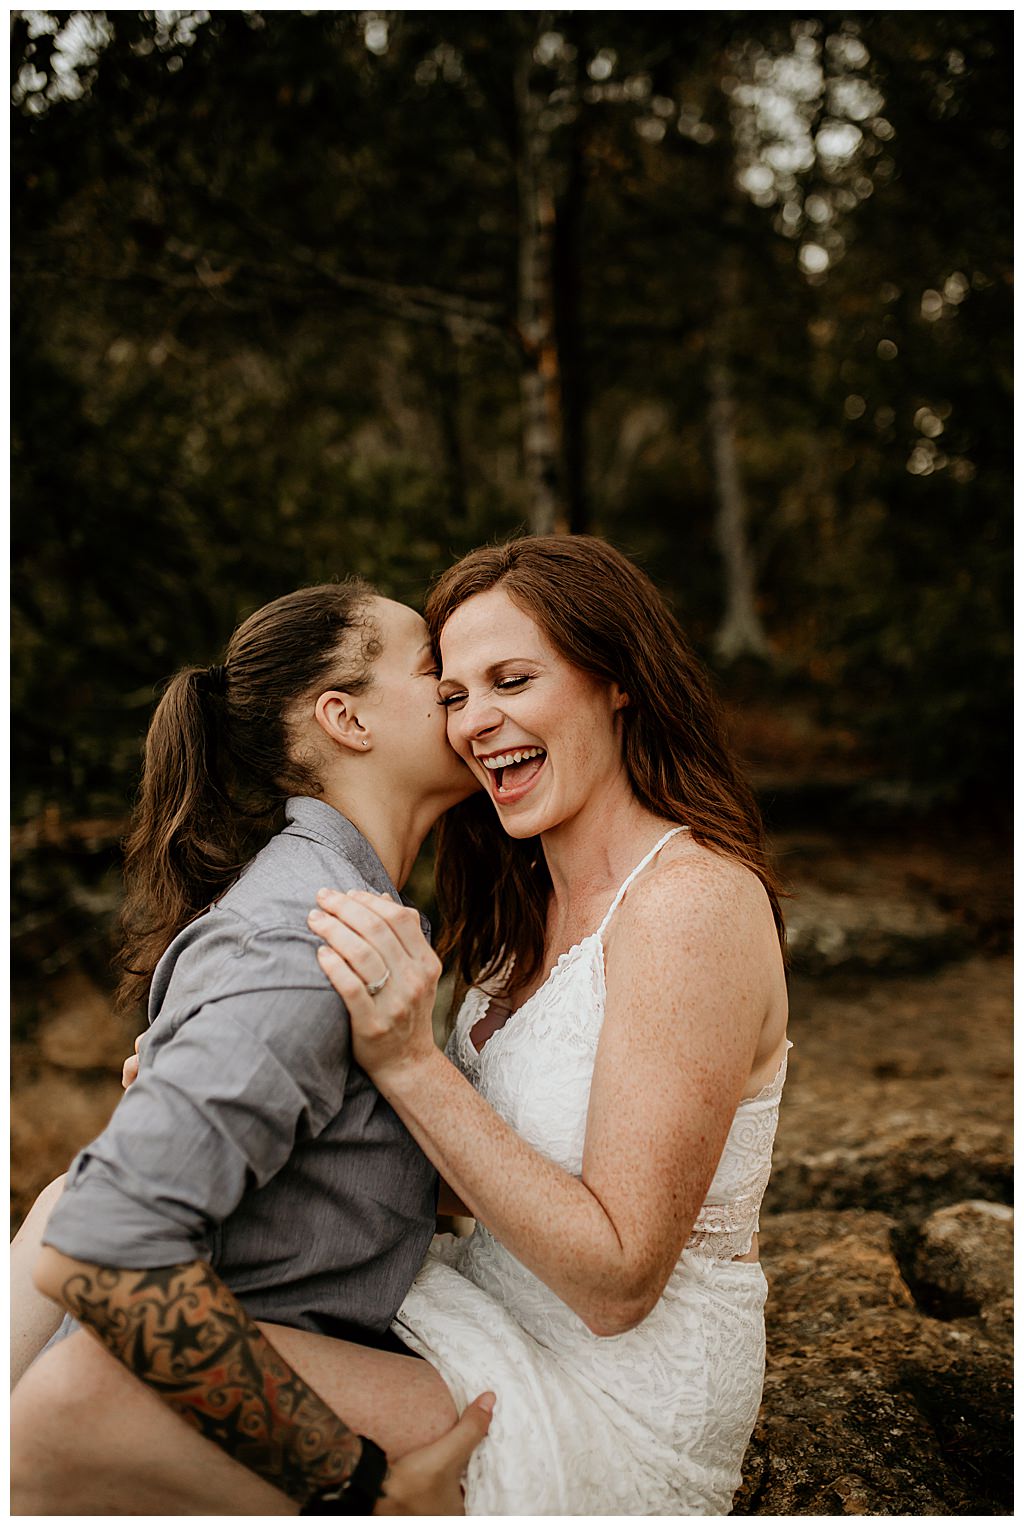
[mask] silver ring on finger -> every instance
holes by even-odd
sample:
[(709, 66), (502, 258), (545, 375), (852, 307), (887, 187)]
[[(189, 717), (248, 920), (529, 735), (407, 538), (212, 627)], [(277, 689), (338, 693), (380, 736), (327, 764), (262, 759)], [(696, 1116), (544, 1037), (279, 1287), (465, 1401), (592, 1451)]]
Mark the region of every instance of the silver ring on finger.
[(390, 968), (385, 967), (385, 972), (381, 978), (371, 983), (367, 983), (366, 990), (371, 997), (375, 997), (383, 989), (390, 977), (391, 973)]

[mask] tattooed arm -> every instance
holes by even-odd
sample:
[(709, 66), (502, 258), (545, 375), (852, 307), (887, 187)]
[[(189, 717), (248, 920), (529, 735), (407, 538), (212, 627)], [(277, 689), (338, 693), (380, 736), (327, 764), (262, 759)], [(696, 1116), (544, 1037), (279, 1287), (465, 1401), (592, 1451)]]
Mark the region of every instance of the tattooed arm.
[(204, 1262), (139, 1271), (105, 1267), (76, 1260), (45, 1246), (35, 1269), (38, 1289), (63, 1305), (131, 1371), (212, 1442), (302, 1505), (320, 1489), (346, 1479), (360, 1457), (361, 1441), (281, 1358), (222, 1282)]

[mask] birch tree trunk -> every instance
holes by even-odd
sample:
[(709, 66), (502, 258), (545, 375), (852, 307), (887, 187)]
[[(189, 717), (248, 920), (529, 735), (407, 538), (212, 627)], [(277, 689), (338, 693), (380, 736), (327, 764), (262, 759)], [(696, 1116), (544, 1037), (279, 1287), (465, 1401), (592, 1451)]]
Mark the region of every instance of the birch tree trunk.
[(755, 572), (748, 531), (748, 509), (738, 448), (737, 410), (733, 363), (745, 289), (747, 246), (743, 236), (743, 199), (736, 182), (735, 142), (730, 102), (720, 82), (732, 67), (727, 51), (720, 56), (716, 70), (719, 86), (709, 92), (708, 116), (715, 133), (710, 153), (720, 188), (721, 246), (717, 270), (717, 309), (709, 328), (707, 383), (709, 398), (708, 421), (716, 502), (714, 529), (723, 564), (724, 610), (713, 644), (717, 656), (726, 663), (748, 655), (770, 661), (772, 652), (757, 609)]
[(563, 481), (564, 445), (560, 366), (555, 322), (554, 245), (556, 209), (555, 176), (550, 128), (543, 120), (545, 101), (535, 85), (533, 50), (535, 39), (551, 29), (552, 17), (540, 12), (532, 38), (524, 45), (518, 62), (515, 85), (519, 128), (518, 179), (518, 272), (517, 317), (522, 356), (520, 384), (524, 470), (530, 493), (530, 530), (537, 535), (567, 531), (568, 517)]
[(723, 561), (725, 589), (725, 611), (713, 643), (717, 654), (722, 660), (731, 661), (746, 655), (768, 659), (772, 653), (756, 607), (754, 570), (747, 530), (747, 507), (737, 449), (736, 407), (732, 371), (726, 356), (721, 350), (712, 357), (708, 375), (710, 397), (709, 420), (717, 503), (715, 521), (716, 538)]

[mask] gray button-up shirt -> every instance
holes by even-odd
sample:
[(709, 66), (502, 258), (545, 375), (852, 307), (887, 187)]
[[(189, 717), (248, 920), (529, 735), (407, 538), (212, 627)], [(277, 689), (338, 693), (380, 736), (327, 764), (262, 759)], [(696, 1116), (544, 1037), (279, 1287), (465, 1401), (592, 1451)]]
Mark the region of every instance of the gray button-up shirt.
[(434, 1228), (437, 1177), (393, 1111), (351, 1059), (347, 1013), (319, 966), (306, 918), (321, 885), (397, 894), (373, 848), (347, 820), (323, 801), (305, 797), (288, 800), (286, 828), (259, 853), (223, 897), (176, 936), (155, 970), (139, 1074), (102, 1134), (77, 1156), (43, 1238), (65, 1254), (93, 1263), (138, 1269), (208, 1259), (251, 1316), (329, 1334), (344, 1320), (385, 1331), (420, 1266)]

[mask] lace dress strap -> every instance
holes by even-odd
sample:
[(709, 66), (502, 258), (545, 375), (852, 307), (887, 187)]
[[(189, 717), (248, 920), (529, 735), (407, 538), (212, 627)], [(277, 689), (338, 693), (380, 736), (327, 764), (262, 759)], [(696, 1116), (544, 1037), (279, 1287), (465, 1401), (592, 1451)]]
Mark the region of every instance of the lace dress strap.
[(629, 874), (619, 889), (609, 909), (597, 930), (596, 937), (601, 939), (614, 913), (632, 882), (653, 859), (666, 843), (674, 836), (689, 829), (684, 826), (676, 826), (665, 833)]

